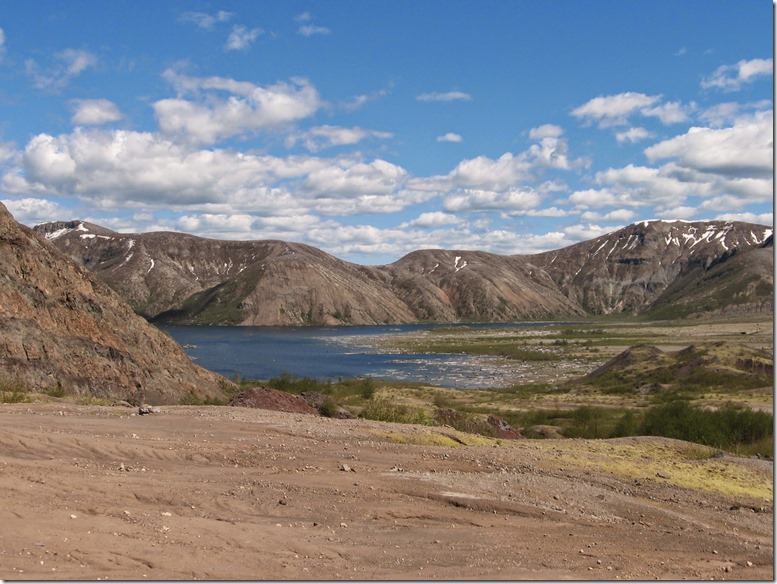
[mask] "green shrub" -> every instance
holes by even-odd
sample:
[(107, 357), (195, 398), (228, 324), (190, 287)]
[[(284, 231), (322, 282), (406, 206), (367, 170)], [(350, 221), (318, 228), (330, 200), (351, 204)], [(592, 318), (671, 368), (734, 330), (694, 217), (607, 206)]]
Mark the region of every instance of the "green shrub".
[(422, 410), (401, 404), (395, 404), (385, 398), (377, 398), (369, 401), (360, 414), (362, 418), (379, 421), (409, 424), (429, 424), (433, 423)]
[(368, 400), (372, 399), (374, 397), (376, 389), (374, 381), (369, 377), (362, 379), (360, 386), (360, 394), (363, 399)]
[(729, 449), (757, 443), (773, 438), (773, 416), (764, 412), (740, 408), (728, 404), (717, 410), (707, 410), (692, 406), (688, 401), (679, 400), (651, 407), (646, 412), (640, 428), (640, 433), (646, 435), (655, 435), (695, 442), (716, 448)]

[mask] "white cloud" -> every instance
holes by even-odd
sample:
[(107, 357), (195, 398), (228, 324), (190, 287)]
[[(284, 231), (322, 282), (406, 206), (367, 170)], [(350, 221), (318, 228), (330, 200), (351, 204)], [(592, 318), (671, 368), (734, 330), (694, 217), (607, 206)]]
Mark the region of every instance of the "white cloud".
[(459, 143), (463, 142), (463, 138), (461, 135), (451, 132), (445, 134), (437, 137), (436, 140), (438, 142), (448, 142)]
[(620, 94), (608, 96), (599, 96), (580, 106), (571, 112), (573, 116), (590, 121), (597, 121), (600, 128), (602, 128), (626, 124), (629, 116), (642, 110), (648, 109), (661, 99), (660, 95), (650, 96), (642, 93), (626, 92)]
[(382, 160), (376, 160), (370, 163), (358, 162), (343, 159), (337, 163), (333, 163), (310, 173), (304, 181), (305, 189), (316, 197), (321, 197), (325, 195), (353, 196), (366, 195), (389, 195), (399, 189), (407, 177), (407, 172), (400, 167)]
[(56, 196), (81, 198), (107, 208), (119, 206), (198, 210), (211, 213), (244, 212), (282, 214), (295, 212), (305, 204), (289, 194), (283, 184), (303, 177), (330, 164), (327, 160), (303, 157), (288, 157), (283, 159), (267, 156), (255, 156), (223, 150), (192, 150), (150, 133), (77, 129), (73, 133), (56, 137), (42, 133), (30, 140), (21, 156), (19, 167), (10, 169), (3, 178), (2, 187), (5, 192), (17, 196), (28, 196), (32, 193), (45, 193)]
[(669, 208), (663, 210), (658, 213), (657, 217), (661, 219), (672, 220), (690, 220), (697, 216), (698, 210), (696, 207), (684, 206), (679, 206), (675, 207)]
[(57, 92), (61, 90), (69, 83), (71, 79), (77, 76), (87, 69), (96, 66), (98, 61), (96, 55), (84, 50), (66, 49), (54, 55), (54, 60), (44, 70), (34, 59), (28, 59), (25, 63), (25, 68), (28, 75), (32, 77), (35, 87), (42, 90)]
[(657, 117), (663, 125), (668, 125), (687, 121), (689, 117), (689, 113), (695, 109), (696, 105), (692, 103), (687, 106), (685, 106), (679, 102), (668, 102), (652, 107), (647, 107), (640, 110), (641, 115), (648, 117)]
[(762, 178), (771, 177), (773, 170), (773, 115), (771, 111), (762, 111), (750, 116), (739, 118), (733, 126), (721, 129), (698, 127), (690, 128), (687, 133), (651, 146), (645, 150), (645, 154), (651, 162), (668, 158), (677, 160), (678, 164), (694, 170), (732, 177), (745, 177)]
[(587, 211), (581, 214), (580, 218), (585, 221), (602, 221), (611, 222), (628, 223), (632, 221), (636, 215), (634, 211), (627, 209), (618, 209), (604, 214), (592, 211)]
[(249, 30), (244, 26), (240, 25), (234, 25), (225, 45), (225, 50), (234, 51), (247, 50), (251, 45), (264, 31), (260, 28), (256, 28)]
[(6, 53), (6, 39), (4, 30), (0, 27), (0, 62), (2, 61)]
[(652, 133), (641, 127), (634, 127), (621, 132), (616, 132), (616, 139), (618, 143), (634, 143), (648, 138), (652, 136)]
[(543, 208), (530, 210), (525, 213), (526, 216), (535, 217), (565, 217), (570, 215), (570, 211), (565, 210), (554, 206)]
[(550, 124), (546, 124), (532, 129), (529, 132), (529, 138), (536, 140), (540, 140), (546, 138), (559, 138), (563, 135), (564, 131), (560, 126)]
[(298, 28), (298, 33), (303, 36), (308, 37), (315, 35), (326, 35), (331, 33), (331, 29), (322, 26), (312, 25), (303, 25)]
[(455, 191), (445, 196), (443, 202), (443, 209), (452, 212), (498, 210), (507, 212), (526, 211), (536, 208), (541, 203), (541, 196), (533, 189), (526, 188), (522, 189), (516, 188), (498, 192), (478, 189), (463, 189)]
[(200, 28), (207, 30), (211, 30), (215, 24), (219, 23), (228, 22), (234, 14), (226, 11), (220, 11), (213, 15), (201, 12), (195, 12), (194, 11), (182, 13), (179, 20), (186, 22), (191, 22)]
[(423, 102), (439, 102), (462, 101), (470, 101), (472, 98), (470, 94), (459, 91), (425, 93), (420, 95), (416, 99)]
[(330, 126), (326, 125), (312, 128), (306, 132), (290, 134), (286, 140), (286, 146), (290, 148), (300, 142), (307, 150), (314, 152), (335, 146), (354, 145), (368, 138), (389, 139), (393, 137), (392, 133), (365, 129), (359, 127), (349, 128)]
[(706, 89), (713, 88), (720, 89), (724, 91), (739, 91), (743, 85), (753, 82), (756, 78), (773, 75), (773, 59), (768, 59), (763, 59), (741, 60), (734, 65), (722, 65), (710, 76), (702, 80), (701, 86)]
[(589, 223), (570, 226), (564, 228), (564, 232), (574, 241), (584, 241), (592, 239), (611, 232), (620, 228), (620, 226), (616, 227), (602, 227), (598, 225)]
[(64, 210), (56, 203), (47, 199), (31, 198), (24, 198), (22, 199), (13, 199), (1, 201), (18, 222), (31, 225), (50, 221), (62, 216)]
[(774, 219), (773, 212), (761, 213), (744, 212), (736, 213), (731, 213), (727, 212), (719, 214), (714, 217), (717, 220), (721, 220), (740, 221), (772, 226), (774, 225)]
[[(194, 144), (213, 144), (230, 137), (251, 135), (259, 131), (303, 119), (313, 114), (321, 105), (317, 90), (306, 80), (297, 78), (265, 87), (220, 77), (198, 78), (181, 75), (168, 69), (164, 75), (183, 95), (191, 94), (191, 100), (181, 97), (158, 100), (153, 105), (161, 131), (168, 135), (184, 139)], [(230, 95), (222, 97), (222, 91)]]
[(423, 213), (416, 218), (400, 225), (401, 228), (410, 227), (436, 227), (457, 225), (462, 223), (462, 219), (455, 215), (438, 211), (433, 212), (427, 212)]
[(121, 112), (114, 103), (106, 99), (75, 99), (70, 101), (70, 105), (74, 112), (71, 122), (76, 125), (100, 125), (106, 123), (120, 120), (123, 116)]

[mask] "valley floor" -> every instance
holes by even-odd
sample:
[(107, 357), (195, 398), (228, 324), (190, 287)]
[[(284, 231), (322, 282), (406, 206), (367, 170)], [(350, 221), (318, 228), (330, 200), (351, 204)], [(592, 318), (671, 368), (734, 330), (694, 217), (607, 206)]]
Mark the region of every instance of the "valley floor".
[(171, 406), (141, 417), (135, 409), (62, 403), (0, 404), (0, 580), (331, 579), (467, 579), (726, 579), (773, 580), (773, 461), (729, 456), (710, 457), (698, 446), (662, 438), (628, 438), (612, 440), (496, 440), (462, 434), (448, 428), (335, 419), (232, 407)]

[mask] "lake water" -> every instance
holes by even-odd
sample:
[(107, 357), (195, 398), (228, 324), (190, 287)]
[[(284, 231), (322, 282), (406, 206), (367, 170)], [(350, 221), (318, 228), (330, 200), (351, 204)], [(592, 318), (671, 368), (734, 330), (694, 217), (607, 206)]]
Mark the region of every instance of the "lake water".
[[(322, 327), (232, 327), (166, 326), (162, 328), (174, 338), (198, 365), (230, 378), (238, 374), (241, 378), (266, 380), (284, 373), (321, 380), (333, 380), (369, 376), (374, 378), (427, 383), (444, 387), (463, 388), (496, 387), (510, 385), (511, 381), (503, 359), (452, 354), (423, 354), (403, 353), (378, 347), (378, 341), (390, 335), (428, 330), (439, 327), (474, 327), (469, 325), (387, 325), (383, 326)], [(539, 326), (540, 323), (500, 323), (475, 326), (509, 328)]]

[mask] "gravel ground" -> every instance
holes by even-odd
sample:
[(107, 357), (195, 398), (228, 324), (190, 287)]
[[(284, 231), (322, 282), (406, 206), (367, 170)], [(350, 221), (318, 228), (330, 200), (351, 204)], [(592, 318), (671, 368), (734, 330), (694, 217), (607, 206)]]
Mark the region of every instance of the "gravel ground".
[[(577, 440), (486, 440), (460, 434), (451, 429), (387, 424), (236, 407), (163, 406), (158, 413), (141, 416), (132, 408), (59, 404), (0, 404), (0, 580), (186, 579), (421, 580), (580, 579), (774, 579), (772, 461), (726, 457), (715, 459), (675, 458), (685, 444), (653, 437), (592, 442)], [(684, 478), (689, 472), (703, 479), (692, 484)]]

